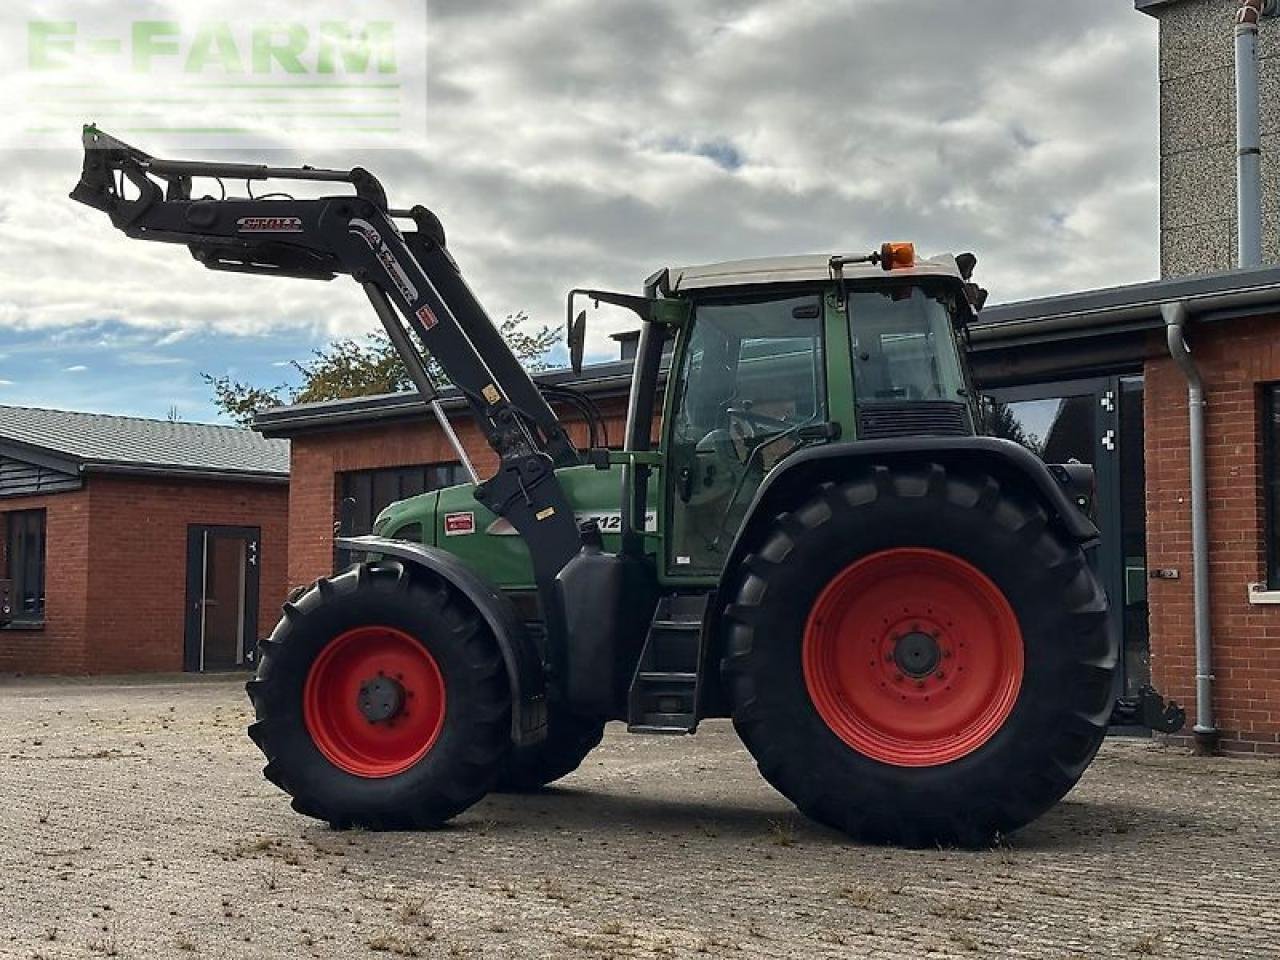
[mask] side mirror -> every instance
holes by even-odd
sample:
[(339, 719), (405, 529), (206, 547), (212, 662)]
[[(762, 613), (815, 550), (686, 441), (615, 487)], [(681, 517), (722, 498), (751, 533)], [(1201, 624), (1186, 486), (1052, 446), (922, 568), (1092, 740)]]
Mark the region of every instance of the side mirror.
[(597, 308), (602, 302), (632, 311), (644, 322), (653, 322), (656, 300), (653, 298), (600, 290), (576, 288), (568, 292), (566, 330), (571, 363), (575, 372), (581, 372), (584, 351), (586, 310), (582, 311), (575, 316), (573, 311), (575, 297), (584, 296), (592, 300)]
[(583, 365), (585, 345), (586, 311), (582, 310), (568, 322), (567, 339), (571, 368), (576, 373), (581, 373)]

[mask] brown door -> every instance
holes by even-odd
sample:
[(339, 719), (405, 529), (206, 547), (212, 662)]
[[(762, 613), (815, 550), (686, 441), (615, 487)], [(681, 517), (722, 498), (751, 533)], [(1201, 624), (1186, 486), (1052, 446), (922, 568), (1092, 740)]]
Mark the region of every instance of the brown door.
[(212, 671), (244, 669), (252, 665), (257, 638), (257, 615), (259, 532), (257, 528), (226, 527), (191, 525), (188, 534), (188, 596), (185, 653), (185, 666), (188, 671)]

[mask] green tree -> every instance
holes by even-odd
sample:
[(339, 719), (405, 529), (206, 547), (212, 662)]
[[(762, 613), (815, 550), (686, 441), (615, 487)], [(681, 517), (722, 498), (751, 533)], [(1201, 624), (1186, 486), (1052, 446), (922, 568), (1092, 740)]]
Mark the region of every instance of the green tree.
[(986, 433), (991, 436), (1011, 440), (1020, 444), (1040, 456), (1043, 456), (1043, 443), (1039, 437), (1026, 431), (1009, 404), (989, 397), (984, 400), (984, 408)]
[[(292, 403), (300, 403), (365, 396), (413, 389), (406, 368), (385, 333), (370, 333), (361, 341), (346, 337), (314, 351), (308, 362), (289, 361), (302, 378), (302, 383), (294, 386), (263, 387), (205, 373), (201, 376), (213, 391), (215, 405), (237, 422), (246, 426), (252, 421), (255, 411)], [(549, 352), (561, 341), (561, 331), (544, 326), (531, 332), (523, 328), (529, 318), (522, 310), (505, 318), (499, 325), (500, 331), (515, 355), (526, 368), (533, 371), (547, 369)], [(428, 366), (434, 380), (439, 385), (448, 384), (448, 378), (433, 358), (428, 358)]]

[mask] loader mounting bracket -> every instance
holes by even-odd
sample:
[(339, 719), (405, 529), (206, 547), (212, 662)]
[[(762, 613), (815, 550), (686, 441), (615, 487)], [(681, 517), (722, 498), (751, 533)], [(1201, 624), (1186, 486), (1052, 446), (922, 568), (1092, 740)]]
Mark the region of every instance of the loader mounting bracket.
[(1186, 710), (1174, 701), (1167, 701), (1152, 685), (1144, 685), (1135, 697), (1118, 700), (1114, 709), (1111, 721), (1113, 725), (1145, 727), (1153, 731), (1168, 734), (1178, 733), (1186, 724)]

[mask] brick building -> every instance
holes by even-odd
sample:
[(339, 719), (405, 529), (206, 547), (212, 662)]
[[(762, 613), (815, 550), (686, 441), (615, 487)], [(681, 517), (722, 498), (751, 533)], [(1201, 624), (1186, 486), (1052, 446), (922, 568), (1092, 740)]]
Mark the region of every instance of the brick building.
[(288, 445), (242, 429), (26, 408), (0, 407), (0, 522), (3, 528), (0, 576), (12, 581), (12, 622), (0, 630), (0, 672), (77, 674), (230, 669), (245, 666), (252, 657), (260, 631), (274, 623), (286, 582)]

